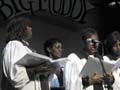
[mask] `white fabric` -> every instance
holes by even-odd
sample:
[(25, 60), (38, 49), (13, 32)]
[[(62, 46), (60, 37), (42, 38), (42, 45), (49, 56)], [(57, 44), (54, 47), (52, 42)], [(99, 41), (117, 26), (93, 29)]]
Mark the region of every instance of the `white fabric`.
[(84, 60), (80, 60), (78, 56), (75, 54), (73, 53), (69, 55), (68, 58), (69, 60), (70, 58), (70, 61), (66, 63), (65, 67), (64, 70), (65, 68), (64, 73), (64, 80), (65, 78), (64, 82), (65, 86), (65, 90), (82, 90), (83, 86), (82, 85), (82, 81), (79, 75), (80, 75), (80, 73), (83, 67), (86, 62), (86, 60), (82, 59)]
[[(83, 76), (79, 76), (81, 71), (87, 60), (85, 58), (81, 59), (79, 59), (79, 57), (75, 54), (73, 53), (71, 54), (67, 57), (71, 60), (67, 63), (66, 63), (65, 67), (64, 78), (65, 79), (64, 82), (65, 86), (65, 90), (83, 90), (83, 87), (81, 77)], [(117, 69), (113, 71), (114, 79), (115, 77), (115, 82), (113, 84), (113, 90), (120, 90), (120, 67), (117, 67), (119, 68), (115, 68)], [(104, 56), (104, 58), (103, 56), (104, 60), (110, 63), (114, 63), (116, 62), (112, 60), (111, 62), (110, 59), (108, 57)], [(89, 86), (84, 90), (93, 90), (93, 86), (91, 85)], [(92, 57), (94, 56), (89, 55)], [(106, 90), (105, 87), (104, 90)]]
[(8, 42), (8, 43), (4, 49), (3, 54), (3, 70), (5, 75), (9, 81), (12, 85), (14, 87), (18, 89), (19, 90), (41, 90), (40, 83), (40, 79), (39, 81), (37, 75), (34, 81), (30, 81), (27, 74), (26, 69), (25, 67), (20, 66), (16, 64), (14, 64), (22, 58), (22, 57), (28, 53), (32, 53), (32, 51), (27, 47), (23, 45), (20, 41), (15, 40), (13, 41)]
[[(115, 80), (113, 84), (113, 90), (120, 90), (120, 67), (116, 67), (113, 72), (113, 77), (114, 75)], [(104, 58), (104, 60), (110, 63), (114, 63), (118, 60), (111, 60), (106, 56), (102, 57)]]
[[(67, 63), (65, 66), (64, 79), (65, 79), (64, 82), (65, 86), (65, 90), (83, 90), (82, 79), (81, 80), (82, 76), (80, 76), (80, 73), (82, 69), (87, 61), (85, 58), (81, 59), (75, 54), (73, 53), (69, 55), (68, 58), (69, 59), (71, 60), (68, 62)], [(93, 90), (93, 85), (91, 85), (86, 88), (84, 89), (87, 90)], [(89, 55), (91, 57), (95, 57), (93, 55)]]

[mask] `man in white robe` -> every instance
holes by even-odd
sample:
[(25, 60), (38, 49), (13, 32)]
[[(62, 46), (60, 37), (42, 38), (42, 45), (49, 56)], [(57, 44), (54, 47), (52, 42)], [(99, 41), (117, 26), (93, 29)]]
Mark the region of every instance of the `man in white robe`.
[[(16, 64), (17, 60), (18, 61), (28, 53), (32, 53), (32, 50), (27, 47), (28, 45), (28, 43), (26, 41), (30, 39), (32, 36), (32, 28), (30, 24), (28, 19), (24, 18), (16, 18), (18, 19), (14, 19), (8, 24), (7, 29), (8, 36), (6, 41), (7, 43), (4, 49), (3, 54), (3, 76), (4, 74), (3, 82), (0, 82), (3, 84), (2, 89), (3, 90), (41, 90), (41, 86), (40, 81), (38, 76), (40, 75), (35, 75), (32, 80), (29, 77), (27, 71), (27, 69), (23, 66)], [(26, 43), (26, 45), (25, 45), (22, 43)], [(6, 83), (3, 83), (4, 82)]]
[[(62, 54), (62, 41), (56, 38), (51, 38), (47, 40), (46, 40), (44, 44), (44, 48), (45, 54), (54, 60), (54, 59), (58, 59), (61, 58)], [(64, 90), (63, 81), (63, 74), (61, 73), (60, 72), (61, 69), (64, 73), (63, 69), (64, 71), (64, 67), (61, 67), (64, 65), (60, 65), (60, 70), (57, 70), (57, 72), (55, 72), (49, 75), (48, 79), (49, 83), (50, 90)]]
[(120, 63), (118, 62), (120, 59), (120, 35), (119, 31), (114, 31), (108, 35), (105, 41), (105, 45), (107, 53), (106, 54), (103, 58), (104, 58), (104, 61), (114, 64), (115, 64), (115, 66), (112, 72), (115, 80), (114, 81), (113, 85), (111, 86), (113, 86), (113, 90), (120, 90)]
[[(89, 90), (103, 90), (102, 83), (103, 85), (103, 79), (101, 77), (101, 75), (100, 75), (95, 72), (96, 73), (95, 76), (93, 72), (93, 76), (89, 77), (91, 76), (81, 76), (80, 73), (84, 66), (87, 61), (87, 60), (89, 56), (101, 58), (98, 52), (99, 40), (98, 35), (95, 29), (93, 28), (85, 28), (87, 29), (83, 31), (85, 31), (83, 34), (82, 38), (84, 45), (83, 51), (81, 56), (83, 57), (80, 60), (78, 56), (74, 54), (71, 54), (67, 57), (72, 61), (68, 63), (67, 63), (65, 67), (65, 86), (66, 90), (84, 90), (82, 89)], [(84, 77), (86, 78), (83, 78)]]
[[(64, 80), (65, 78), (64, 82), (65, 86), (65, 90), (83, 90), (82, 77), (81, 75), (80, 77), (80, 73), (84, 66), (87, 61), (85, 58), (81, 59), (74, 53), (71, 53), (68, 57), (68, 58), (70, 61), (66, 63), (65, 67)], [(92, 85), (88, 87), (87, 86), (86, 90), (93, 90), (93, 86)]]

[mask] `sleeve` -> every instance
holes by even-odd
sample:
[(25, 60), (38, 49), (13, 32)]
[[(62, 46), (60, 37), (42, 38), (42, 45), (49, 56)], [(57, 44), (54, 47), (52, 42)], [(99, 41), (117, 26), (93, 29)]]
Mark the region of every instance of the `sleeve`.
[(3, 57), (3, 67), (5, 75), (13, 86), (16, 88), (21, 88), (29, 81), (27, 73), (25, 67), (20, 66), (15, 64), (16, 62), (20, 60), (23, 56), (27, 54), (28, 52), (21, 42), (17, 41), (10, 41), (6, 46), (4, 50)]
[(81, 58), (80, 60), (79, 57), (75, 54), (73, 53), (69, 55), (68, 58), (69, 60), (70, 58), (70, 61), (66, 63), (65, 70), (64, 69), (65, 73), (64, 71), (65, 75), (64, 73), (65, 82), (65, 86), (66, 90), (78, 90), (82, 89), (82, 80), (80, 76), (80, 73), (83, 67), (82, 62)]
[(82, 81), (83, 87), (85, 87), (89, 86), (89, 77), (87, 75), (86, 77), (82, 77)]
[(119, 68), (115, 71), (113, 71), (114, 80), (113, 87), (114, 90), (120, 90), (120, 69)]

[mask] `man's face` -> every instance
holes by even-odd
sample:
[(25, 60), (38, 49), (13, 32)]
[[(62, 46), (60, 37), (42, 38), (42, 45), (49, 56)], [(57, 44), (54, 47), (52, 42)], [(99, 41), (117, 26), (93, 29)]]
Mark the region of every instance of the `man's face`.
[(51, 54), (53, 58), (60, 58), (62, 54), (62, 44), (59, 42), (55, 42), (57, 43), (54, 43), (52, 47), (50, 49), (50, 54)]
[(99, 44), (98, 42), (92, 42), (95, 41), (100, 41), (98, 39), (98, 35), (96, 33), (94, 34), (89, 38), (85, 41), (87, 42), (86, 45), (87, 43), (86, 47), (87, 51), (90, 55), (95, 55), (95, 54), (97, 51)]
[(113, 53), (117, 56), (120, 57), (120, 41), (118, 40), (112, 48)]
[(25, 40), (28, 40), (32, 38), (32, 27), (28, 26), (27, 25), (25, 32), (26, 33), (25, 36)]

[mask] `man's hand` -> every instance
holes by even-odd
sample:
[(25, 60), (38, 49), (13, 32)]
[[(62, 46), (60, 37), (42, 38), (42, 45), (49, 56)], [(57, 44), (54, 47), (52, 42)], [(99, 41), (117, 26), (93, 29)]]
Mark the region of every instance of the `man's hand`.
[(95, 84), (101, 84), (103, 82), (102, 75), (100, 75), (96, 73), (94, 73), (89, 79), (89, 83), (90, 85)]

